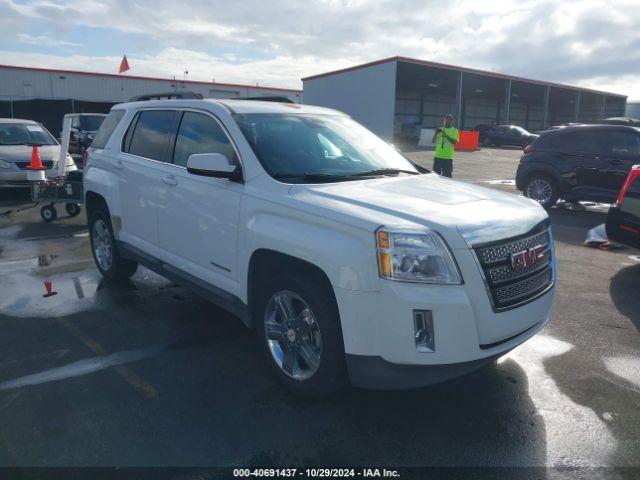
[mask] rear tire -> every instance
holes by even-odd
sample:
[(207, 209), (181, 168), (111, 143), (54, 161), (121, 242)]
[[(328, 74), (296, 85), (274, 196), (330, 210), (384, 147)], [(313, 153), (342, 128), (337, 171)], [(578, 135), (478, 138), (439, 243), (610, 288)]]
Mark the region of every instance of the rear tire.
[(523, 194), (527, 197), (537, 201), (544, 209), (549, 209), (556, 204), (560, 196), (559, 188), (556, 181), (549, 175), (541, 172), (531, 174), (524, 183)]
[(80, 214), (81, 210), (81, 208), (79, 204), (75, 203), (66, 203), (65, 205), (65, 209), (67, 213), (70, 217), (74, 217)]
[(118, 251), (116, 241), (114, 236), (109, 214), (104, 209), (96, 209), (91, 215), (89, 226), (92, 253), (98, 269), (105, 278), (112, 281), (124, 281), (129, 279), (137, 270), (138, 264), (134, 261), (121, 257)]
[(347, 380), (344, 348), (337, 304), (332, 289), (324, 280), (308, 274), (296, 275), (282, 274), (271, 279), (262, 286), (257, 293), (254, 311), (254, 320), (261, 350), (269, 369), (278, 382), (294, 394), (309, 398), (315, 398), (330, 394), (342, 388)]

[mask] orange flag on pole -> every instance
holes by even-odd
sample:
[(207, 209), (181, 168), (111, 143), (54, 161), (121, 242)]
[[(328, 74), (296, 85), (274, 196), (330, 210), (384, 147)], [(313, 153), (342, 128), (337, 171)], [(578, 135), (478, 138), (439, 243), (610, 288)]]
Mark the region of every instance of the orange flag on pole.
[(124, 54), (119, 67), (119, 74), (123, 73), (129, 70), (130, 69), (126, 56)]

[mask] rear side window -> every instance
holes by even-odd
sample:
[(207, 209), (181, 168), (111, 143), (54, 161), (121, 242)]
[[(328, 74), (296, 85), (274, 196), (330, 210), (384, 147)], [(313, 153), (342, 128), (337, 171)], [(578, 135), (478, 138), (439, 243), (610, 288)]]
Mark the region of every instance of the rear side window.
[(579, 131), (564, 131), (554, 135), (548, 136), (544, 143), (545, 147), (568, 152), (579, 152), (593, 154), (602, 154), (606, 152), (609, 140), (603, 131), (591, 130)]
[(617, 131), (612, 133), (611, 138), (611, 148), (613, 154), (634, 155), (640, 155), (640, 136), (634, 134), (629, 132)]
[(185, 112), (180, 125), (176, 139), (174, 157), (173, 161), (175, 165), (186, 166), (189, 155), (203, 153), (219, 153), (225, 155), (230, 163), (234, 163), (235, 152), (231, 143), (223, 130), (216, 120), (208, 115), (192, 112)]
[(125, 112), (124, 110), (112, 110), (101, 125), (92, 143), (92, 149), (103, 149), (105, 146), (116, 127), (122, 118)]
[(176, 112), (169, 110), (146, 110), (139, 113), (130, 141), (127, 152), (131, 154), (150, 159), (161, 161), (165, 161), (165, 153), (168, 142), (174, 131), (175, 125)]

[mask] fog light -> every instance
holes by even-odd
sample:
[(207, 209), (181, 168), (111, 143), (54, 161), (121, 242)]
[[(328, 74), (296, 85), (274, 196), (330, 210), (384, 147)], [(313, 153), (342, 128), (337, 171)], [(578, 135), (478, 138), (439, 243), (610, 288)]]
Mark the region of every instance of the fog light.
[(415, 337), (415, 341), (416, 349), (421, 352), (435, 352), (435, 345), (433, 323), (432, 312), (429, 310), (413, 310)]

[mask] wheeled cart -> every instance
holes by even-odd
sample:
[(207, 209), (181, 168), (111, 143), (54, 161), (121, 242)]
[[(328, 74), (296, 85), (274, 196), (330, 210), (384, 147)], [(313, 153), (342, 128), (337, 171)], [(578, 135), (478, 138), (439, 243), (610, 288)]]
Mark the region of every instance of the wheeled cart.
[(47, 222), (51, 222), (57, 219), (57, 211), (54, 204), (64, 203), (67, 214), (72, 217), (78, 215), (81, 211), (81, 205), (83, 202), (83, 192), (82, 171), (73, 171), (63, 177), (54, 178), (41, 181), (32, 182), (32, 198), (34, 202), (41, 203), (48, 203), (40, 209), (41, 217)]

